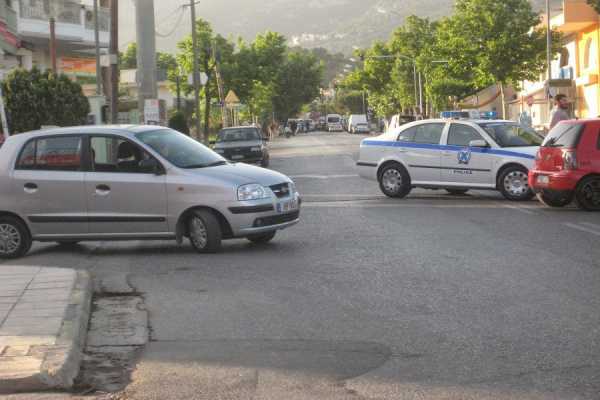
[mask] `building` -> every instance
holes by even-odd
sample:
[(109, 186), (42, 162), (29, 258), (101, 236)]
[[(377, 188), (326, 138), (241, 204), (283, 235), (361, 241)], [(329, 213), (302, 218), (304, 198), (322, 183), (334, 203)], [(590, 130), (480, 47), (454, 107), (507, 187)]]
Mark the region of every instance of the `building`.
[[(51, 57), (49, 49), (50, 25), (50, 19), (54, 16), (56, 23), (57, 66), (58, 72), (78, 78), (89, 78), (94, 79), (96, 71), (93, 0), (58, 0), (51, 2), (47, 0), (21, 0), (13, 2), (17, 23), (17, 31), (20, 42), (20, 57), (18, 64), (25, 68), (37, 67), (41, 69), (47, 69), (51, 67)], [(108, 8), (108, 0), (99, 0), (100, 7), (99, 12), (100, 48), (108, 48), (109, 42), (110, 14)]]
[(539, 80), (535, 82), (523, 82), (521, 91), (515, 100), (509, 104), (511, 118), (517, 120), (521, 115), (526, 114), (530, 116), (533, 122), (533, 126), (539, 129), (547, 129), (550, 117), (551, 106), (547, 98), (547, 93), (553, 96), (560, 93), (565, 94), (572, 102), (572, 116), (579, 118), (596, 117), (600, 115), (600, 92), (599, 87), (600, 63), (599, 59), (600, 47), (600, 16), (583, 0), (564, 0), (560, 11), (551, 18), (552, 29), (562, 33), (564, 40), (563, 46), (558, 57), (552, 61), (552, 72), (551, 81), (547, 79), (547, 72), (541, 75)]

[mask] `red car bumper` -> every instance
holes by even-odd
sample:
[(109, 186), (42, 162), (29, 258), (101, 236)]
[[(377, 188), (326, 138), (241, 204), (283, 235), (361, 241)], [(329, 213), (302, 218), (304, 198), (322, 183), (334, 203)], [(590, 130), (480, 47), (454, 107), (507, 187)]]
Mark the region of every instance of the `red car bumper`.
[(558, 171), (560, 172), (551, 171), (531, 170), (528, 177), (529, 185), (535, 192), (539, 192), (543, 190), (552, 191), (559, 191), (563, 192), (568, 191), (574, 191), (578, 183), (583, 176), (583, 174), (576, 171)]

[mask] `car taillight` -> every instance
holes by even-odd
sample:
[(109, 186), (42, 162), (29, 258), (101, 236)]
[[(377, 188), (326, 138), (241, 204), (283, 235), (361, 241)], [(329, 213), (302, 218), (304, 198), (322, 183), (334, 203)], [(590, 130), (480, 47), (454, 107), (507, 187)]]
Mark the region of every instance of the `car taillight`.
[(563, 169), (566, 170), (576, 170), (578, 167), (576, 152), (575, 150), (564, 150), (563, 153)]

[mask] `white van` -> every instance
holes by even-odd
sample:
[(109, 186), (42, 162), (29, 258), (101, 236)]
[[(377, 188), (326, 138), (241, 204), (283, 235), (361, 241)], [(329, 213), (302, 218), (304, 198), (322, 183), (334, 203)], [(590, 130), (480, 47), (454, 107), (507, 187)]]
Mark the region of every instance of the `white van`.
[(327, 130), (330, 132), (339, 131), (343, 131), (342, 123), (342, 117), (338, 114), (328, 114), (327, 117)]
[(368, 124), (367, 116), (363, 114), (356, 114), (350, 116), (348, 122), (348, 132), (353, 133), (355, 133), (357, 125), (360, 124)]

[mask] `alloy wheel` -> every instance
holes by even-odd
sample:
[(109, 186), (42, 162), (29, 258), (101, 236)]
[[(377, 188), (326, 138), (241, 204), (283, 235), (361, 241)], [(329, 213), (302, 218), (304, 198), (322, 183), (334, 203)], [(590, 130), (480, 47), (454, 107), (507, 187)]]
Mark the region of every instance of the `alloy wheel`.
[(22, 240), (21, 235), (16, 227), (12, 225), (6, 224), (0, 224), (0, 254), (7, 255), (13, 254), (18, 250), (21, 245)]
[(520, 170), (516, 170), (511, 172), (505, 176), (503, 184), (505, 189), (510, 195), (515, 197), (519, 197), (523, 196), (529, 192), (528, 177), (526, 173)]
[(395, 169), (389, 169), (384, 172), (382, 179), (382, 184), (386, 191), (392, 193), (396, 193), (400, 191), (403, 182), (401, 173)]
[(206, 247), (208, 242), (208, 236), (207, 229), (205, 225), (203, 220), (197, 216), (193, 216), (190, 221), (190, 238), (194, 243), (195, 247), (202, 249)]

